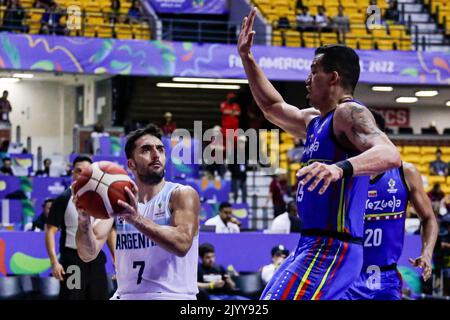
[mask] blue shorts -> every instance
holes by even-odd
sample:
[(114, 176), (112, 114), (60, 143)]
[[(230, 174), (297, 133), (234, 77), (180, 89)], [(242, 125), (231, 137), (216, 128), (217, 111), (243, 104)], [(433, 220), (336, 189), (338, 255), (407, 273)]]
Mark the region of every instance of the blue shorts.
[(396, 269), (385, 271), (375, 271), (366, 267), (362, 271), (357, 280), (351, 285), (349, 289), (342, 298), (342, 300), (401, 300), (402, 296), (402, 278), (400, 274)]
[(334, 238), (318, 236), (302, 236), (295, 252), (293, 252), (279, 268), (267, 285), (261, 296), (260, 300), (337, 300), (345, 293), (348, 288), (356, 279), (360, 273), (363, 259), (363, 250), (362, 245), (342, 241)]

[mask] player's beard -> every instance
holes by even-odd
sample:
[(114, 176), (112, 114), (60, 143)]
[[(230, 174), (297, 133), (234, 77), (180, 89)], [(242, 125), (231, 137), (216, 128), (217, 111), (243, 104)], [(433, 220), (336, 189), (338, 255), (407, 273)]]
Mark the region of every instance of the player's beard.
[(165, 173), (165, 168), (162, 168), (161, 171), (148, 171), (148, 170), (144, 172), (137, 172), (138, 177), (141, 182), (147, 185), (155, 185), (162, 181), (164, 177)]

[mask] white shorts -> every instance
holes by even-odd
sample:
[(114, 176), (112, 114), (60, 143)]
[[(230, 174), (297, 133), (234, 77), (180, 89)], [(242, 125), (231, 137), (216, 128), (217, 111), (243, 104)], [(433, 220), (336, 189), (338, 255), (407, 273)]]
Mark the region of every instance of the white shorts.
[(122, 300), (197, 300), (196, 295), (183, 294), (165, 293), (136, 293), (124, 294), (120, 294), (116, 291), (114, 295), (109, 300), (117, 300), (115, 301)]

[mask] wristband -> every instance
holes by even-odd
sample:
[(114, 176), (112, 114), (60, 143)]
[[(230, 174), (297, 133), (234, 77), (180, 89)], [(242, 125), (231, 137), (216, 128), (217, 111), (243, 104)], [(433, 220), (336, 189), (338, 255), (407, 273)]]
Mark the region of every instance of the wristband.
[(334, 164), (343, 170), (343, 178), (353, 177), (353, 167), (350, 161), (346, 160), (342, 160), (344, 161), (341, 161)]
[(211, 290), (214, 289), (214, 282), (210, 282), (209, 287)]

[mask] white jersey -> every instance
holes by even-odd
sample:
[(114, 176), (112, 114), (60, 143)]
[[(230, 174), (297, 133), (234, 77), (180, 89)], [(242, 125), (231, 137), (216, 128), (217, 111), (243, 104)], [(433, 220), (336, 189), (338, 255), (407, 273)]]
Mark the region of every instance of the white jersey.
[[(198, 292), (197, 281), (198, 253), (198, 233), (194, 238), (191, 248), (184, 257), (179, 257), (162, 248), (145, 236), (133, 226), (127, 223), (121, 218), (116, 218), (117, 241), (115, 255), (116, 272), (118, 288), (111, 300), (124, 299), (157, 299), (170, 300), (181, 299), (186, 300), (195, 299)], [(145, 204), (139, 203), (139, 214), (160, 225), (169, 225), (171, 216), (169, 203), (172, 191), (182, 186), (182, 185), (166, 181), (161, 191)]]

